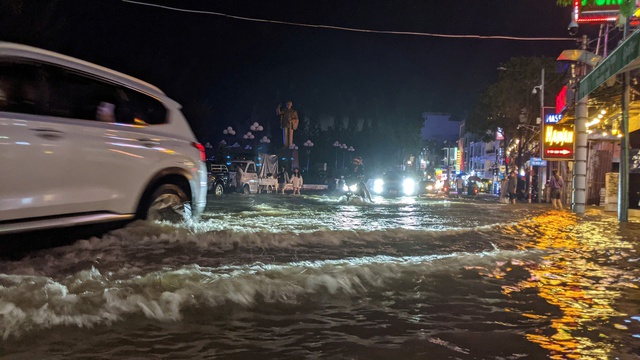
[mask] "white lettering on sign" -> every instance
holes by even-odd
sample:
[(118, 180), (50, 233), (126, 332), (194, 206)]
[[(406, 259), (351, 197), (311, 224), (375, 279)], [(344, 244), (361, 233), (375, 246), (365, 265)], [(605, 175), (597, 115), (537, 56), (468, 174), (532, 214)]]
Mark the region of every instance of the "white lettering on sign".
[(554, 124), (559, 122), (562, 118), (562, 114), (550, 114), (545, 117), (545, 123), (550, 124)]

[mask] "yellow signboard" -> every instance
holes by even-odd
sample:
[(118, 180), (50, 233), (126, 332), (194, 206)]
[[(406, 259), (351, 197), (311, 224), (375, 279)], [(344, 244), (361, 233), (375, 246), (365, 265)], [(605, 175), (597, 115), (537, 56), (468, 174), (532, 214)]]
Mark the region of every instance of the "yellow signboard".
[(573, 125), (566, 125), (550, 124), (544, 123), (543, 142), (543, 159), (548, 160), (574, 160), (574, 149), (575, 135)]

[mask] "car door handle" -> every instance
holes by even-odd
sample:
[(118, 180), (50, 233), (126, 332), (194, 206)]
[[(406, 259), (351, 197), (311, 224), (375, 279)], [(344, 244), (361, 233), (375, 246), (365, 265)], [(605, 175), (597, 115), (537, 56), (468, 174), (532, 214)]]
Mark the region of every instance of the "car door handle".
[(143, 139), (136, 139), (145, 146), (148, 147), (153, 147), (159, 145), (159, 142), (154, 140), (142, 138)]
[(36, 132), (36, 136), (51, 140), (63, 138), (64, 132), (57, 130), (45, 128), (36, 128), (30, 130)]

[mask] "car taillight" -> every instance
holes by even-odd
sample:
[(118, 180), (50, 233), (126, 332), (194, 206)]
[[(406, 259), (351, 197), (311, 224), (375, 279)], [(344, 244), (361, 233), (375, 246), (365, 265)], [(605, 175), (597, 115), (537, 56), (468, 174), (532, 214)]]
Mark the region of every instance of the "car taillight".
[(192, 145), (193, 146), (199, 150), (200, 154), (200, 160), (204, 162), (206, 161), (206, 157), (205, 148), (202, 144), (195, 142), (193, 142)]

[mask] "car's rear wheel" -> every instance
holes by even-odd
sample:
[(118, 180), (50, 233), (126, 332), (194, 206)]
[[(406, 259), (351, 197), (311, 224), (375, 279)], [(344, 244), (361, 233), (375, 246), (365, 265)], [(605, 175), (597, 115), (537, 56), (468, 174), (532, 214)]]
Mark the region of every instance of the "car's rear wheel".
[(213, 191), (214, 195), (217, 196), (222, 196), (224, 192), (224, 188), (222, 184), (218, 183), (217, 182), (214, 186)]
[(162, 221), (179, 222), (189, 218), (191, 214), (191, 210), (188, 197), (185, 191), (178, 186), (173, 184), (164, 184), (155, 189), (149, 200), (149, 204), (146, 210), (146, 219), (152, 221)]

